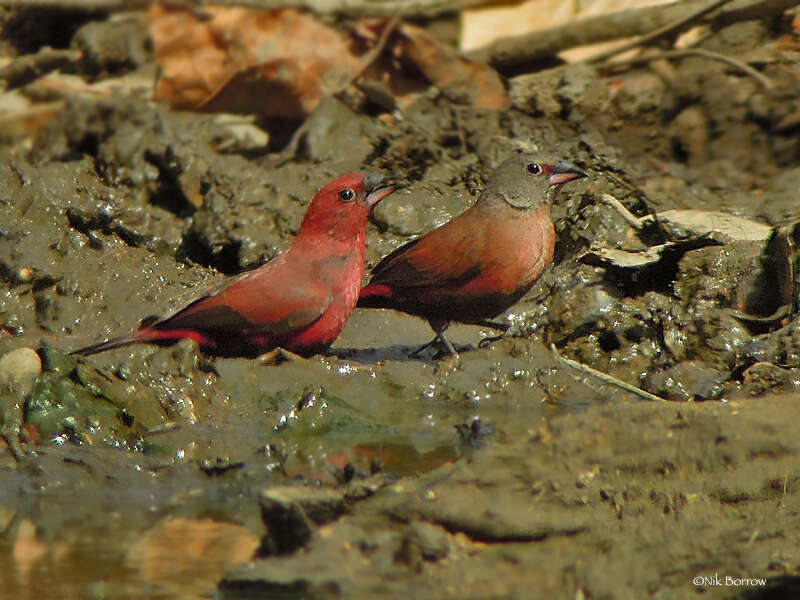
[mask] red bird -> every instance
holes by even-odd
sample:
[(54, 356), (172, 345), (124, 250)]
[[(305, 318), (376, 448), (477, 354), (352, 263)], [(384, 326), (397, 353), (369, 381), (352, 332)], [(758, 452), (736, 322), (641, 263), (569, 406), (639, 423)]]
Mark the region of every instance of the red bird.
[(291, 247), (275, 259), (211, 291), (168, 318), (142, 326), (131, 334), (77, 350), (73, 354), (86, 355), (134, 343), (172, 343), (185, 338), (194, 339), (207, 354), (226, 356), (255, 356), (278, 347), (306, 356), (325, 351), (338, 336), (355, 307), (365, 267), (366, 224), (373, 206), (399, 187), (383, 175), (353, 173), (343, 176), (322, 188), (314, 197)]
[(503, 329), (507, 327), (487, 321), (513, 305), (528, 291), (553, 260), (555, 233), (550, 213), (550, 203), (556, 189), (564, 183), (586, 176), (584, 172), (565, 162), (555, 163), (537, 155), (521, 154), (504, 162), (493, 173), (485, 189), (471, 208), (442, 226), (402, 246), (384, 258), (373, 270), (370, 282), (361, 290), (357, 306), (367, 308), (391, 308), (427, 319), (437, 336), (455, 358), (459, 355), (443, 333), (451, 321), (489, 326)]

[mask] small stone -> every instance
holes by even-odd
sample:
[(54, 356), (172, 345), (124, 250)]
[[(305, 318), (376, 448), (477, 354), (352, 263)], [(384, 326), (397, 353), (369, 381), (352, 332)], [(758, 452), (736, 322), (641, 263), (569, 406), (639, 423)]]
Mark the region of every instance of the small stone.
[(333, 520), (346, 511), (342, 494), (330, 490), (288, 486), (269, 488), (262, 493), (260, 499), (262, 519), (267, 528), (267, 532), (257, 552), (258, 556), (265, 556), (277, 554), (288, 554), (308, 544), (311, 539), (315, 524), (320, 525)]
[(279, 554), (289, 554), (308, 544), (312, 536), (313, 526), (300, 504), (284, 494), (279, 490), (268, 490), (261, 495), (261, 509), (262, 519), (267, 528), (267, 532), (255, 555), (261, 557)]
[(20, 282), (25, 283), (30, 282), (35, 272), (32, 268), (28, 267), (23, 267), (18, 270), (17, 278)]
[(450, 546), (450, 534), (441, 526), (421, 521), (413, 523), (410, 527), (410, 531), (417, 541), (423, 558), (429, 561), (436, 561), (446, 557), (448, 555)]
[(42, 364), (39, 355), (31, 348), (23, 347), (9, 352), (0, 357), (0, 389), (7, 389), (25, 395), (32, 389), (33, 383), (42, 371)]

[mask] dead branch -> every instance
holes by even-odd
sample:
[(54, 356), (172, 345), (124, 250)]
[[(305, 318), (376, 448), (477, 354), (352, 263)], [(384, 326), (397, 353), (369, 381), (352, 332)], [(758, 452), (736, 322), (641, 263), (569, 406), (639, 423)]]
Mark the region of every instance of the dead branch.
[[(508, 72), (553, 56), (562, 51), (577, 47), (647, 34), (672, 25), (685, 18), (687, 9), (691, 6), (702, 8), (717, 4), (719, 0), (706, 0), (701, 4), (682, 2), (630, 10), (585, 19), (554, 28), (497, 40), (490, 45), (467, 52), (466, 56), (471, 59), (488, 63), (497, 70)], [(729, 4), (703, 16), (698, 23), (720, 27), (745, 20), (762, 19), (781, 13), (797, 4), (796, 0), (735, 0)]]
[(668, 402), (667, 400), (642, 389), (582, 363), (563, 356), (558, 352), (554, 344), (550, 344), (550, 350), (557, 359), (567, 365), (577, 370), (594, 377), (603, 382), (614, 386), (625, 391), (632, 393), (645, 400), (661, 402)]
[(687, 56), (698, 56), (704, 58), (723, 62), (737, 69), (756, 80), (764, 89), (769, 89), (773, 87), (773, 81), (769, 78), (743, 62), (722, 54), (698, 48), (684, 48), (673, 50), (654, 53), (636, 57), (631, 59), (609, 63), (601, 66), (602, 70), (611, 70), (622, 67), (634, 66), (656, 60), (676, 58), (681, 58)]
[[(395, 14), (385, 24), (374, 47), (362, 56), (354, 67), (343, 79), (331, 95), (337, 97), (341, 95), (383, 52), (390, 36), (400, 22), (400, 16)], [(270, 157), (270, 164), (276, 167), (280, 166), (292, 159), (296, 154), (301, 140), (307, 134), (311, 121), (307, 118), (294, 133), (286, 147), (280, 152)]]
[(657, 40), (672, 34), (685, 30), (688, 26), (693, 24), (704, 16), (725, 4), (729, 3), (732, 0), (715, 0), (707, 4), (703, 4), (698, 8), (674, 22), (658, 28), (648, 33), (633, 41), (599, 53), (587, 59), (586, 62), (593, 63), (602, 62), (614, 56), (618, 55), (631, 49), (645, 46)]
[[(396, 14), (406, 17), (412, 16), (429, 17), (448, 12), (456, 12), (464, 9), (495, 3), (490, 0), (177, 0), (186, 5), (199, 7), (211, 5), (224, 6), (235, 6), (259, 9), (266, 9), (290, 6), (308, 9), (318, 14), (338, 14), (361, 17), (384, 17)], [(69, 9), (99, 10), (108, 12), (127, 11), (145, 8), (150, 5), (150, 0), (0, 0), (0, 7), (15, 8), (47, 7)], [(517, 4), (524, 0), (507, 0), (506, 4)]]
[(0, 0), (0, 7), (5, 8), (17, 9), (32, 8), (48, 8), (73, 9), (91, 11), (106, 11), (111, 12), (135, 10), (145, 8), (150, 5), (150, 0)]

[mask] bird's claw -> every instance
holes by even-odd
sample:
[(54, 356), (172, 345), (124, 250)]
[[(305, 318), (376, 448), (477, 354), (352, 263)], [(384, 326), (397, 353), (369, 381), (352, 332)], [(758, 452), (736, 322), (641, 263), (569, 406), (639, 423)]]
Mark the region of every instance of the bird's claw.
[(516, 325), (510, 325), (498, 335), (485, 337), (479, 342), (478, 347), (480, 348), (484, 348), (495, 342), (505, 338), (522, 337), (526, 337), (526, 333), (523, 329)]
[(481, 349), (488, 347), (490, 344), (503, 338), (504, 336), (502, 333), (501, 335), (486, 337), (480, 340), (478, 344), (478, 348)]

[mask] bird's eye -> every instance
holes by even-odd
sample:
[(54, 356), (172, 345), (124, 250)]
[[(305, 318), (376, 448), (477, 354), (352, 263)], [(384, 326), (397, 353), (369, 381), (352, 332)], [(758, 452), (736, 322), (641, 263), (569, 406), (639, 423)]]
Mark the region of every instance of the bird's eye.
[(542, 172), (542, 169), (540, 165), (536, 163), (529, 163), (527, 166), (527, 171), (532, 174), (536, 175)]
[(339, 193), (339, 198), (343, 201), (351, 201), (356, 196), (353, 190), (349, 188), (344, 188)]

